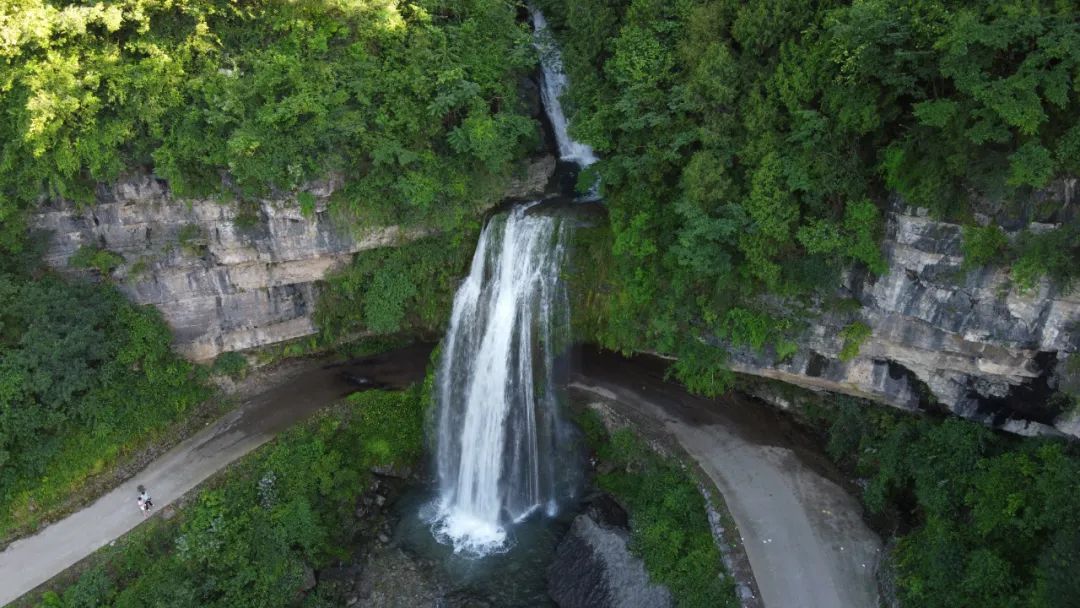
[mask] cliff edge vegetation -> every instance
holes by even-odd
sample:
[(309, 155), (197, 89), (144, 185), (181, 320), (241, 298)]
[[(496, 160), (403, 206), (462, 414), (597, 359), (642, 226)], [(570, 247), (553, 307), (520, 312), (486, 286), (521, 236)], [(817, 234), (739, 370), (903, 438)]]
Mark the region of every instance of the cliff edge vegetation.
[[(704, 347), (698, 338), (709, 335), (739, 347), (775, 349), (780, 359), (792, 352), (811, 303), (832, 300), (840, 272), (853, 267), (878, 276), (886, 270), (880, 248), (884, 211), (896, 197), (943, 219), (969, 224), (964, 240), (970, 264), (1010, 265), (1017, 284), (1030, 287), (1045, 275), (1068, 287), (1080, 271), (1080, 224), (1069, 200), (1039, 195), (1042, 188), (1080, 173), (1080, 25), (1073, 3), (988, 0), (962, 2), (873, 0), (858, 2), (801, 2), (542, 0), (541, 4), (562, 47), (571, 89), (566, 100), (573, 136), (595, 148), (602, 160), (596, 164), (613, 231), (610, 288), (597, 337), (607, 346), (623, 350), (654, 350), (680, 356), (679, 377), (695, 388), (717, 392), (731, 385), (722, 350)], [(1061, 224), (1050, 232), (1033, 228), (1010, 244), (993, 225), (1026, 226), (1033, 221)]]
[(219, 194), (226, 200), (299, 190), (307, 181), (335, 172), (349, 177), (336, 199), (342, 213), (399, 220), (453, 218), (463, 206), (470, 209), (493, 176), (504, 174), (525, 148), (537, 141), (537, 124), (519, 109), (516, 79), (536, 62), (527, 28), (516, 20), (516, 9), (506, 3), (356, 0), (236, 3), (225, 0), (127, 0), (81, 4), (50, 0), (14, 0), (0, 8), (0, 212), (4, 250), (18, 249), (23, 239), (25, 213), (45, 197), (92, 203), (98, 183), (110, 183), (132, 169), (150, 169), (181, 196)]

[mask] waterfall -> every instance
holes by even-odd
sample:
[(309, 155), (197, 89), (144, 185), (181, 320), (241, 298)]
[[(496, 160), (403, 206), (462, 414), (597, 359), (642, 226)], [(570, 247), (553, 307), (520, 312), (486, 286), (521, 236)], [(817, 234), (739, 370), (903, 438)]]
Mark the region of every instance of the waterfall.
[(571, 478), (565, 472), (571, 441), (559, 416), (553, 370), (557, 350), (568, 343), (569, 300), (559, 277), (567, 231), (559, 218), (526, 213), (527, 207), (517, 207), (507, 214), (493, 217), (481, 234), (467, 278), (456, 293), (437, 376), (436, 403), (438, 410), (437, 462), (439, 491), (432, 528), (437, 538), (454, 546), (455, 551), (479, 556), (508, 547), (507, 526), (541, 509), (553, 516)]
[(568, 121), (563, 111), (560, 100), (568, 85), (567, 78), (563, 70), (561, 55), (551, 36), (545, 19), (541, 12), (534, 7), (530, 7), (534, 30), (534, 43), (540, 54), (542, 73), (541, 98), (556, 138), (561, 159), (574, 162), (584, 169), (598, 160), (590, 146), (573, 140), (568, 133)]

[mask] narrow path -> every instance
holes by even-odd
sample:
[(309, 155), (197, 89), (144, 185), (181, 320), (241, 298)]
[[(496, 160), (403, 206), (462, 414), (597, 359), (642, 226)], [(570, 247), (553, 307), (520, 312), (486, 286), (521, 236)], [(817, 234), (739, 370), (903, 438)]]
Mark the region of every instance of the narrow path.
[(27, 593), (105, 545), (125, 534), (144, 520), (135, 503), (137, 484), (145, 485), (153, 498), (157, 512), (224, 467), (263, 444), (275, 435), (309, 416), (318, 409), (363, 387), (401, 387), (423, 378), (430, 345), (418, 345), (396, 351), (343, 364), (329, 364), (312, 367), (249, 399), (243, 405), (168, 452), (134, 477), (85, 508), (45, 528), (35, 535), (12, 542), (0, 555), (0, 605), (5, 605)]
[(571, 387), (602, 398), (623, 415), (678, 442), (694, 458), (719, 489), (740, 532), (764, 605), (768, 608), (875, 608), (879, 603), (874, 573), (880, 553), (880, 540), (863, 522), (859, 503), (830, 477), (836, 478), (835, 471), (789, 423), (766, 407), (732, 394), (716, 401), (697, 398), (662, 380), (662, 368), (647, 359), (628, 359), (586, 350)]

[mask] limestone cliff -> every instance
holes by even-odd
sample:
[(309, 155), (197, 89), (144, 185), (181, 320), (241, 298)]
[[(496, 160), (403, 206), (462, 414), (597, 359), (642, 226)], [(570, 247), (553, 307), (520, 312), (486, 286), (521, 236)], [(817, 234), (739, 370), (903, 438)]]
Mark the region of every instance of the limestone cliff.
[[(84, 245), (100, 247), (121, 255), (125, 262), (112, 274), (120, 289), (137, 303), (157, 306), (174, 331), (177, 351), (194, 360), (205, 360), (225, 352), (280, 342), (315, 333), (312, 317), (319, 283), (328, 272), (348, 262), (356, 251), (390, 245), (423, 235), (423, 230), (406, 231), (394, 226), (375, 226), (352, 231), (336, 224), (327, 208), (327, 199), (340, 184), (335, 178), (311, 185), (307, 190), (315, 199), (314, 211), (305, 216), (294, 198), (261, 200), (256, 216), (241, 217), (236, 206), (209, 200), (181, 200), (173, 197), (165, 183), (145, 174), (100, 190), (96, 205), (80, 208), (61, 202), (43, 208), (32, 219), (33, 228), (53, 233), (44, 260), (53, 267), (66, 268), (71, 255)], [(506, 197), (524, 198), (544, 190), (555, 168), (553, 157), (535, 158), (509, 186)]]
[[(1010, 280), (1007, 268), (962, 269), (961, 226), (930, 219), (924, 211), (897, 204), (887, 218), (883, 250), (890, 270), (880, 277), (851, 272), (844, 277), (840, 297), (861, 303), (861, 310), (845, 312), (821, 306), (798, 341), (799, 351), (783, 362), (771, 352), (759, 353), (744, 349), (734, 349), (733, 367), (736, 371), (775, 379), (809, 388), (851, 394), (907, 409), (934, 404), (959, 415), (1022, 434), (1067, 434), (1080, 438), (1080, 419), (1076, 412), (1059, 412), (1048, 400), (1064, 370), (1064, 362), (1080, 348), (1080, 293), (1064, 293), (1046, 281), (1023, 293)], [(840, 331), (854, 323), (864, 323), (871, 331), (853, 358), (840, 357), (845, 341)]]

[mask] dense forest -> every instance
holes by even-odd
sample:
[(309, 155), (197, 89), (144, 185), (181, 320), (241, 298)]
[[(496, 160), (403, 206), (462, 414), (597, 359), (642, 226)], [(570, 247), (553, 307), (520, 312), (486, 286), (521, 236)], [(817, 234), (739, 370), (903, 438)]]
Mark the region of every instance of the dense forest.
[[(459, 260), (467, 259), (478, 202), (491, 198), (516, 161), (538, 144), (538, 125), (521, 110), (517, 81), (535, 65), (529, 29), (517, 20), (517, 7), (507, 3), (328, 0), (240, 3), (224, 0), (127, 0), (89, 4), (54, 0), (18, 0), (0, 5), (0, 309), (0, 539), (52, 516), (64, 496), (84, 489), (86, 481), (187, 415), (206, 396), (205, 371), (180, 360), (169, 351), (170, 332), (155, 311), (132, 306), (111, 286), (55, 276), (38, 261), (43, 236), (27, 234), (25, 216), (44, 201), (59, 198), (91, 204), (100, 185), (134, 172), (153, 171), (179, 196), (218, 198), (223, 204), (250, 205), (259, 196), (291, 194), (304, 204), (306, 181), (334, 172), (349, 176), (332, 204), (344, 222), (389, 221), (458, 228), (451, 235), (395, 252), (377, 252), (332, 281), (319, 315), (325, 334), (335, 337), (365, 326), (386, 334), (411, 326), (441, 327), (458, 267), (447, 263), (450, 246)], [(71, 263), (107, 274), (120, 257), (88, 246)], [(353, 306), (352, 298), (362, 295), (368, 305)]]
[(1080, 588), (1072, 570), (1080, 555), (1080, 458), (1075, 447), (1064, 442), (1000, 436), (974, 423), (953, 418), (938, 420), (903, 415), (843, 397), (833, 397), (809, 409), (811, 425), (823, 431), (829, 456), (860, 481), (864, 506), (888, 537), (895, 541), (889, 573), (883, 576), (902, 605), (930, 608), (975, 607), (1026, 607), (1053, 608), (1077, 606)]
[[(1080, 272), (1080, 226), (1064, 201), (1055, 200), (1037, 209), (1025, 204), (1033, 192), (1080, 170), (1080, 30), (1073, 2), (927, 1), (797, 2), (546, 0), (542, 3), (557, 33), (572, 86), (567, 99), (573, 135), (596, 148), (603, 160), (596, 166), (612, 216), (611, 294), (599, 337), (607, 346), (691, 355), (680, 369), (684, 380), (701, 389), (719, 391), (727, 385), (719, 349), (702, 349), (696, 337), (704, 333), (741, 345), (792, 352), (808, 303), (829, 300), (839, 270), (855, 265), (877, 275), (885, 270), (879, 247), (883, 213), (894, 197), (970, 227), (965, 244), (971, 263), (1010, 264), (1016, 283), (1029, 287), (1044, 275), (1068, 285)], [(998, 226), (1072, 220), (1050, 233), (1025, 233), (1011, 244)]]
[[(283, 3), (218, 0), (7, 0), (0, 8), (0, 539), (33, 527), (65, 496), (193, 411), (210, 393), (206, 377), (243, 367), (234, 356), (211, 368), (187, 363), (169, 351), (170, 331), (155, 311), (130, 304), (107, 281), (61, 276), (40, 265), (41, 238), (27, 232), (27, 216), (49, 199), (91, 204), (100, 186), (137, 171), (156, 174), (179, 196), (212, 198), (243, 207), (266, 195), (292, 195), (303, 206), (306, 183), (333, 173), (346, 178), (330, 202), (336, 218), (349, 225), (389, 221), (437, 227), (442, 232), (404, 247), (367, 252), (327, 282), (316, 318), (326, 344), (357, 333), (438, 332), (479, 226), (479, 202), (493, 198), (518, 161), (538, 149), (541, 129), (521, 100), (520, 84), (538, 65), (522, 5), (504, 0), (297, 0)], [(1066, 290), (1080, 279), (1080, 213), (1075, 203), (1046, 196), (1049, 187), (1080, 172), (1080, 9), (1070, 0), (761, 1), (709, 0), (536, 0), (553, 27), (572, 87), (564, 100), (574, 137), (593, 146), (602, 159), (579, 178), (600, 185), (611, 226), (579, 231), (583, 273), (571, 279), (584, 307), (574, 321), (581, 337), (621, 351), (652, 351), (676, 356), (675, 375), (696, 393), (719, 394), (735, 383), (723, 353), (700, 339), (792, 354), (807, 315), (836, 303), (833, 289), (841, 272), (885, 273), (880, 244), (886, 212), (910, 204), (962, 225), (967, 266), (1007, 266), (1016, 285), (1028, 290), (1045, 278)], [(864, 484), (863, 502), (895, 538), (896, 594), (909, 606), (1075, 606), (1080, 596), (1071, 570), (1080, 559), (1080, 453), (1065, 441), (1004, 438), (967, 421), (914, 418), (838, 400), (811, 415), (833, 458)], [(393, 432), (347, 407), (336, 422), (297, 431), (247, 466), (249, 473), (271, 471), (292, 500), (263, 499), (254, 484), (221, 482), (159, 546), (137, 548), (117, 570), (124, 584), (95, 571), (50, 604), (274, 605), (285, 601), (305, 562), (325, 562), (339, 550), (334, 530), (372, 458), (357, 443), (368, 427)], [(662, 508), (639, 481), (612, 474), (602, 482), (640, 509), (658, 535), (683, 513)], [(626, 444), (606, 456), (648, 470), (679, 502), (694, 491), (667, 466)], [(418, 417), (424, 406), (418, 391), (357, 398), (376, 413)], [(667, 579), (709, 599), (721, 593), (683, 556), (669, 556)], [(226, 524), (233, 549), (213, 564), (207, 529)], [(81, 265), (109, 270), (109, 254), (87, 250)], [(869, 327), (852, 325), (851, 342), (867, 338)], [(413, 459), (420, 439), (399, 438)], [(193, 578), (208, 582), (196, 596), (185, 584)], [(685, 541), (704, 552), (702, 529)]]
[(32, 256), (17, 255), (0, 259), (0, 539), (49, 517), (83, 489), (87, 477), (101, 472), (121, 456), (139, 447), (188, 414), (206, 396), (205, 373), (171, 351), (171, 333), (155, 309), (132, 306), (116, 289), (83, 281), (70, 281), (41, 270)]
[(242, 199), (275, 191), (297, 191), (309, 179), (337, 171), (350, 177), (338, 200), (342, 212), (404, 220), (420, 215), (429, 221), (470, 211), (492, 177), (501, 174), (536, 138), (536, 124), (519, 111), (515, 80), (535, 63), (527, 27), (517, 22), (515, 6), (500, 2), (321, 0), (239, 3), (223, 0), (127, 0), (90, 4), (45, 0), (14, 0), (0, 9), (0, 92), (0, 216), (5, 250), (17, 248), (22, 238), (22, 215), (45, 195), (90, 203), (97, 185), (139, 168), (150, 168), (178, 194)]

